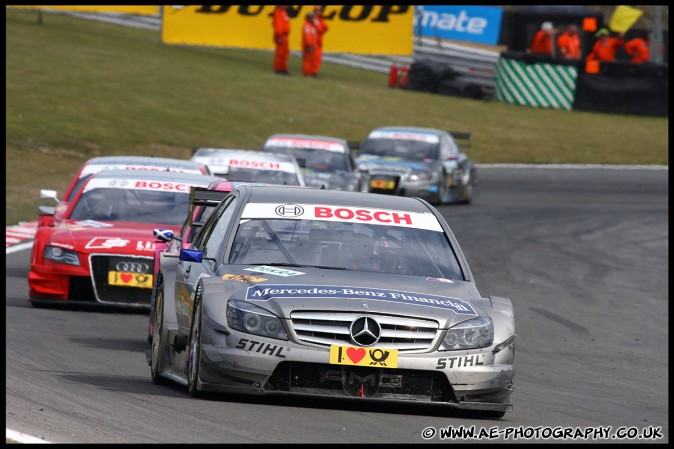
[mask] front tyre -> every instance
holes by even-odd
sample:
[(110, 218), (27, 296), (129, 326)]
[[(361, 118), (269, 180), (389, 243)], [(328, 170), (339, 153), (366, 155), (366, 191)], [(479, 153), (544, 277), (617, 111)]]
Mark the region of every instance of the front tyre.
[(201, 337), (202, 313), (202, 303), (198, 294), (194, 301), (192, 323), (190, 331), (188, 369), (188, 391), (191, 396), (196, 397), (201, 395), (199, 389), (201, 385), (199, 378), (201, 351)]
[(163, 384), (167, 383), (167, 380), (161, 376), (162, 364), (164, 356), (165, 345), (162, 337), (163, 335), (163, 318), (164, 314), (163, 287), (163, 283), (160, 281), (157, 286), (154, 313), (154, 323), (151, 344), (151, 377), (154, 384)]
[(458, 196), (457, 202), (461, 204), (469, 204), (473, 202), (475, 198), (476, 194), (477, 184), (477, 176), (474, 170), (467, 169), (462, 175), (462, 186), (457, 190)]
[(443, 174), (439, 182), (437, 195), (434, 202), (437, 205), (442, 205), (449, 202), (449, 188), (447, 184), (447, 175)]

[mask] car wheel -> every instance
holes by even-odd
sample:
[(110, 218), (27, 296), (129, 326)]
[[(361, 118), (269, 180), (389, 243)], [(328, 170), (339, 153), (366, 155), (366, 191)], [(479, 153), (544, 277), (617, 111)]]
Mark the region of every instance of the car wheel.
[(164, 384), (168, 381), (160, 374), (162, 367), (162, 363), (164, 355), (165, 346), (162, 338), (163, 330), (163, 311), (164, 307), (163, 294), (163, 283), (158, 283), (155, 301), (154, 316), (154, 324), (151, 343), (151, 377), (154, 384)]
[(463, 193), (461, 202), (465, 204), (470, 204), (474, 200), (476, 188), (476, 176), (470, 171), (464, 174), (464, 182)]
[(200, 387), (199, 375), (201, 354), (201, 338), (202, 305), (198, 294), (194, 301), (192, 323), (190, 331), (189, 343), (188, 376), (188, 391), (191, 396), (196, 397), (200, 395), (199, 387)]
[(437, 196), (435, 202), (438, 205), (442, 205), (449, 202), (449, 189), (447, 185), (447, 178), (446, 174), (443, 174), (439, 183)]

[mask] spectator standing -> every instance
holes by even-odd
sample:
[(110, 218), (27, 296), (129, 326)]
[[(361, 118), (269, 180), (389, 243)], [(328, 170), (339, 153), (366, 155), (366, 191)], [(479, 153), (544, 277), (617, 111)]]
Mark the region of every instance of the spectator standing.
[(323, 7), (319, 5), (314, 8), (314, 22), (317, 32), (317, 52), (315, 56), (315, 70), (316, 74), (318, 73), (322, 60), (323, 35), (328, 31), (329, 27), (322, 16), (323, 11)]
[(557, 38), (557, 47), (559, 50), (559, 56), (564, 59), (578, 60), (581, 56), (581, 40), (579, 35), (577, 26), (573, 24), (567, 26), (566, 30)]
[(303, 59), (302, 68), (304, 76), (308, 76), (317, 77), (316, 60), (318, 41), (318, 33), (314, 21), (314, 16), (313, 12), (308, 12), (305, 17), (305, 21), (302, 28), (302, 41)]
[(650, 54), (649, 43), (647, 39), (643, 37), (637, 37), (628, 41), (624, 45), (624, 49), (627, 54), (630, 58), (630, 62), (636, 64), (647, 62), (650, 60)]
[(533, 37), (530, 45), (529, 52), (533, 54), (545, 54), (553, 57), (555, 56), (554, 47), (555, 42), (554, 35), (556, 32), (552, 22), (547, 21), (542, 23), (541, 28), (537, 31)]
[(597, 39), (592, 50), (588, 55), (586, 59), (589, 61), (596, 60), (603, 62), (611, 62), (615, 61), (616, 53), (617, 49), (621, 47), (624, 42), (623, 37), (623, 33), (621, 33), (616, 37), (609, 36), (609, 32), (606, 28), (602, 28), (594, 35)]
[(287, 5), (280, 5), (275, 8), (273, 16), (273, 21), (272, 25), (274, 30), (274, 34), (273, 36), (276, 47), (274, 61), (274, 70), (276, 74), (288, 75), (288, 61), (290, 54), (289, 45), (290, 21), (287, 9)]

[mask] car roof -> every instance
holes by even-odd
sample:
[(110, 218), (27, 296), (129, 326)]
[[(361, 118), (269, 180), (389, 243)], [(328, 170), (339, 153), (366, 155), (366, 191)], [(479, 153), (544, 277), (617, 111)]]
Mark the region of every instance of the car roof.
[(250, 192), (249, 203), (275, 203), (322, 204), (349, 207), (359, 207), (398, 210), (423, 213), (431, 212), (427, 204), (416, 198), (372, 193), (341, 191), (335, 190), (293, 186), (277, 185), (263, 185), (250, 184), (238, 186), (235, 190), (246, 190)]
[(201, 183), (206, 182), (206, 183), (221, 179), (217, 176), (192, 173), (188, 173), (161, 171), (137, 170), (126, 170), (114, 169), (99, 172), (93, 175), (89, 180), (94, 179), (113, 179), (117, 180), (132, 179), (139, 179), (151, 181), (172, 181), (189, 182), (193, 181)]
[(225, 157), (235, 157), (263, 161), (286, 162), (296, 163), (295, 158), (289, 155), (283, 154), (271, 153), (255, 150), (234, 149), (212, 148), (200, 148), (195, 151), (192, 158), (198, 157), (206, 159), (210, 157), (214, 157), (218, 158)]
[(224, 191), (230, 191), (239, 185), (244, 184), (244, 182), (235, 181), (231, 181), (218, 177), (218, 179), (210, 183), (207, 187), (209, 190)]
[[(333, 137), (318, 135), (299, 134), (287, 133), (274, 134), (268, 137), (264, 144), (265, 148), (273, 147), (278, 148), (288, 147), (305, 148), (309, 148), (315, 150), (320, 150), (346, 153), (350, 152), (348, 142), (344, 139)], [(275, 140), (277, 144), (272, 144)]]
[(347, 141), (341, 138), (321, 135), (315, 135), (295, 133), (279, 133), (268, 136), (267, 141), (277, 138), (294, 138), (299, 139), (318, 140), (322, 140), (334, 142), (338, 142), (346, 145)]
[(193, 169), (200, 167), (200, 164), (192, 160), (147, 156), (103, 156), (90, 159), (84, 165), (141, 165), (160, 166), (181, 167)]
[(424, 133), (438, 135), (444, 135), (448, 132), (439, 129), (433, 128), (418, 127), (408, 126), (386, 126), (373, 129), (368, 135), (373, 132), (380, 131), (388, 131), (407, 132), (411, 132)]

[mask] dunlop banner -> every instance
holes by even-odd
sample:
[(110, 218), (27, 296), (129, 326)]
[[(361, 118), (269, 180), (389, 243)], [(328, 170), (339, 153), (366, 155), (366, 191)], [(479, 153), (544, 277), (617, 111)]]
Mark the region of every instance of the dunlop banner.
[[(275, 5), (163, 5), (162, 20), (162, 42), (166, 44), (215, 46), (259, 49), (274, 49), (272, 21)], [(413, 51), (413, 29), (414, 7), (410, 5), (324, 5), (323, 16), (329, 28), (323, 39), (323, 51), (366, 54), (397, 55), (411, 55)], [(289, 5), (288, 10), (291, 23), (291, 30), (289, 36), (290, 50), (301, 51), (301, 33), (306, 14), (313, 10), (314, 5)]]
[(9, 8), (39, 9), (48, 10), (78, 12), (99, 13), (97, 12), (106, 13), (135, 14), (139, 15), (158, 16), (159, 14), (159, 5), (130, 5), (126, 6), (122, 5), (113, 5), (109, 6), (95, 5), (84, 6), (62, 5), (5, 5)]

